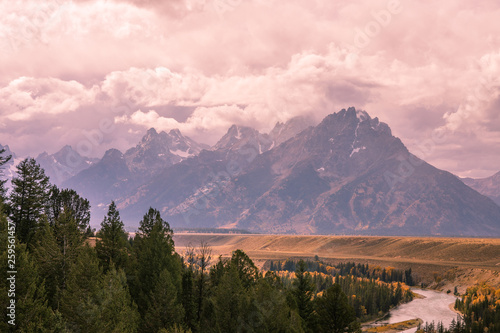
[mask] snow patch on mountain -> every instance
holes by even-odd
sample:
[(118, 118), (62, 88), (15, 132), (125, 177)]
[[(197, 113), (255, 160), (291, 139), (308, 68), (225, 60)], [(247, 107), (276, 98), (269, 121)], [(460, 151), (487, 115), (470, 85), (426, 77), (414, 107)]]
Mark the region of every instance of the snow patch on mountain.
[(194, 155), (188, 152), (190, 151), (174, 150), (170, 150), (171, 153), (178, 156), (183, 158), (187, 158), (192, 156)]
[(355, 148), (351, 151), (353, 152), (351, 152), (349, 157), (350, 157), (354, 156), (352, 155), (359, 152), (362, 150), (365, 150), (366, 148), (364, 145), (363, 147)]

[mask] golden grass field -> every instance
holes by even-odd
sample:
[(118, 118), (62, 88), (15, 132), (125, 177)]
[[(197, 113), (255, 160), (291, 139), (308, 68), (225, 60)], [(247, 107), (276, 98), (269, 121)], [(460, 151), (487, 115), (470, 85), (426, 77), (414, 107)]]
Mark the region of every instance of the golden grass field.
[(246, 252), (261, 268), (267, 259), (311, 258), (316, 255), (322, 259), (329, 262), (352, 261), (402, 269), (407, 269), (411, 267), (416, 277), (427, 284), (431, 284), (438, 289), (448, 289), (457, 286), (463, 291), (465, 287), (475, 283), (486, 282), (496, 287), (500, 287), (500, 239), (412, 237), (347, 236), (256, 235), (236, 234), (208, 234), (181, 233), (173, 235), (177, 252), (183, 253), (188, 245), (196, 247), (203, 241), (210, 245), (215, 259), (220, 255), (228, 258), (233, 250), (240, 249)]

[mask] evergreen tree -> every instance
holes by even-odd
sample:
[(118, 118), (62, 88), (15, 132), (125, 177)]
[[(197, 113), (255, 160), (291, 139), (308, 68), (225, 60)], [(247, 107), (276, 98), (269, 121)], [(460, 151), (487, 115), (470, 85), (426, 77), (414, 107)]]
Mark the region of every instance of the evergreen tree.
[(360, 332), (360, 326), (356, 319), (354, 310), (348, 303), (348, 299), (346, 295), (338, 284), (336, 284), (326, 290), (323, 295), (315, 300), (315, 309), (317, 324), (317, 332), (331, 332), (335, 333), (352, 332)]
[(167, 237), (168, 241), (172, 241), (171, 234), (172, 236), (172, 231), (167, 223), (162, 219), (159, 211), (151, 207), (150, 207), (147, 213), (144, 215), (142, 220), (140, 221), (139, 232), (141, 236), (146, 237), (150, 235), (156, 225), (162, 225), (162, 229), (164, 229), (165, 237)]
[[(11, 331), (20, 332), (58, 332), (62, 330), (63, 326), (62, 318), (49, 307), (46, 296), (45, 285), (43, 279), (43, 275), (40, 275), (36, 263), (31, 257), (24, 244), (17, 244), (8, 240), (7, 235), (7, 220), (0, 210), (0, 260), (2, 268), (0, 272), (0, 302), (1, 308), (0, 312), (3, 318), (0, 322), (0, 332), (7, 332)], [(15, 244), (15, 247), (10, 247), (15, 249), (15, 268), (7, 267), (9, 253), (7, 244)], [(8, 322), (11, 318), (6, 315), (11, 312), (6, 308), (11, 304), (11, 299), (15, 300), (15, 326), (9, 324)], [(15, 279), (14, 297), (9, 297), (10, 283), (13, 275)], [(18, 271), (14, 274), (8, 273), (10, 271)]]
[(61, 213), (53, 225), (50, 225), (45, 215), (41, 217), (38, 228), (33, 238), (32, 245), (33, 253), (47, 281), (50, 281), (48, 289), (48, 297), (50, 305), (55, 309), (58, 309), (61, 295), (66, 288), (66, 283), (71, 269), (84, 245), (84, 236), (80, 231), (74, 220), (71, 212), (67, 210)]
[(98, 232), (96, 246), (97, 253), (105, 272), (107, 272), (111, 267), (114, 264), (116, 268), (120, 268), (125, 269), (128, 258), (128, 248), (129, 244), (127, 241), (128, 236), (124, 229), (124, 225), (120, 217), (114, 201), (112, 201), (108, 209), (107, 215), (101, 223), (101, 230)]
[(48, 303), (54, 309), (59, 309), (59, 294), (62, 289), (64, 273), (63, 270), (63, 255), (55, 237), (53, 229), (49, 224), (48, 221), (42, 219), (42, 221), (34, 237), (34, 246), (33, 255), (38, 264), (41, 275), (44, 277), (46, 284)]
[(212, 250), (210, 246), (206, 243), (202, 241), (197, 251), (196, 261), (199, 267), (199, 271), (197, 283), (198, 290), (197, 291), (198, 298), (197, 301), (197, 316), (198, 326), (200, 323), (201, 318), (201, 314), (203, 307), (203, 300), (205, 296), (206, 292), (206, 287), (205, 270), (209, 267), (212, 257)]
[(244, 287), (248, 288), (255, 283), (259, 276), (259, 272), (258, 268), (254, 265), (253, 261), (241, 250), (237, 250), (233, 252), (230, 262), (230, 265), (235, 268)]
[(20, 241), (24, 243), (29, 244), (37, 225), (38, 220), (44, 212), (48, 201), (49, 179), (45, 174), (43, 169), (36, 162), (33, 158), (27, 158), (20, 163), (17, 167), (17, 176), (12, 179), (12, 183), (13, 187), (10, 196), (10, 217), (16, 226), (16, 234)]
[(303, 320), (303, 325), (304, 331), (309, 331), (313, 321), (312, 314), (314, 309), (313, 304), (312, 297), (313, 297), (315, 288), (312, 282), (311, 276), (306, 270), (306, 266), (304, 261), (300, 259), (295, 273), (296, 277), (293, 283), (293, 288), (292, 292), (295, 300), (299, 315)]
[(84, 236), (80, 231), (70, 211), (63, 211), (59, 216), (54, 225), (54, 235), (61, 252), (61, 271), (62, 275), (61, 284), (61, 290), (66, 289), (66, 280), (71, 267), (75, 262), (80, 251), (84, 244)]
[(184, 310), (178, 299), (178, 294), (176, 288), (172, 283), (170, 273), (165, 268), (160, 274), (155, 287), (151, 292), (149, 299), (149, 304), (148, 309), (145, 315), (144, 326), (148, 332), (156, 332), (162, 328), (168, 329), (183, 323), (184, 315)]
[(5, 148), (1, 148), (3, 149), (0, 149), (0, 203), (4, 203), (6, 198), (5, 195), (6, 195), (6, 191), (5, 184), (7, 181), (6, 179), (2, 179), (4, 178), (3, 169), (6, 163), (7, 163), (11, 160), (12, 156), (12, 155), (3, 156), (5, 152)]
[(198, 320), (197, 313), (197, 308), (195, 291), (194, 274), (192, 267), (190, 266), (184, 270), (182, 277), (182, 294), (181, 298), (183, 307), (185, 311), (184, 321), (189, 328), (193, 330), (197, 330), (197, 324)]
[(237, 271), (235, 267), (233, 266), (225, 273), (216, 289), (214, 296), (214, 308), (216, 316), (215, 317), (215, 323), (211, 326), (212, 332), (229, 332), (252, 331), (247, 328), (246, 329), (243, 314), (245, 306), (248, 302), (248, 296), (242, 284)]
[(100, 287), (92, 299), (87, 300), (82, 308), (89, 323), (88, 328), (85, 332), (94, 333), (105, 333), (109, 332), (132, 333), (136, 333), (140, 318), (136, 304), (132, 302), (127, 285), (125, 273), (121, 270), (116, 270), (113, 266), (104, 276)]
[[(133, 268), (131, 274), (131, 291), (134, 299), (138, 306), (143, 318), (146, 313), (151, 302), (151, 293), (157, 284), (163, 270), (167, 270), (170, 274), (172, 284), (178, 292), (181, 290), (181, 274), (182, 268), (180, 256), (175, 251), (172, 237), (173, 233), (168, 223), (161, 218), (158, 211), (151, 208), (140, 223), (139, 232), (134, 239), (133, 249), (134, 259)], [(180, 300), (180, 296), (176, 299)]]
[(252, 294), (252, 301), (254, 313), (247, 315), (250, 320), (252, 330), (256, 332), (303, 332), (302, 327), (300, 323), (301, 319), (296, 311), (292, 311), (288, 305), (285, 295), (276, 285), (276, 281), (270, 277), (259, 279)]
[(90, 219), (90, 204), (88, 200), (79, 196), (77, 192), (71, 189), (65, 189), (61, 190), (54, 184), (50, 189), (48, 203), (46, 211), (46, 215), (48, 216), (49, 222), (53, 225), (62, 212), (70, 213), (78, 228), (83, 233), (88, 231)]
[(79, 251), (77, 256), (68, 273), (64, 289), (61, 293), (60, 307), (60, 311), (68, 321), (67, 326), (69, 330), (74, 331), (87, 332), (91, 330), (93, 323), (91, 323), (97, 319), (89, 317), (89, 313), (82, 310), (84, 304), (91, 303), (96, 296), (100, 291), (104, 287), (102, 283), (102, 272), (94, 249), (86, 246)]

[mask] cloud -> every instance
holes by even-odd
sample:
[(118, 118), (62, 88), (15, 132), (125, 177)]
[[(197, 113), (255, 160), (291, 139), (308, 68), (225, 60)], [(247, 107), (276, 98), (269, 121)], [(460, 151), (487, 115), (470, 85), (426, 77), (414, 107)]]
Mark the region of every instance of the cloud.
[(138, 105), (149, 106), (153, 106), (169, 104), (181, 105), (185, 106), (196, 105), (207, 89), (209, 84), (209, 79), (201, 75), (193, 73), (175, 73), (164, 67), (159, 67), (152, 69), (146, 69), (132, 68), (126, 71), (117, 71), (110, 73), (102, 83), (102, 91), (114, 99), (121, 101), (127, 101)]
[(93, 103), (98, 89), (96, 86), (88, 89), (79, 83), (74, 81), (64, 81), (57, 79), (39, 79), (22, 77), (13, 81), (6, 87), (0, 89), (0, 110), (4, 110), (2, 116), (7, 119), (13, 121), (20, 121), (27, 120), (36, 115), (45, 114), (55, 115), (69, 112), (73, 112), (82, 105)]
[[(154, 127), (158, 130), (164, 130), (179, 129), (185, 134), (201, 142), (215, 143), (228, 129), (231, 125), (235, 124), (253, 127), (261, 127), (263, 123), (262, 116), (262, 109), (255, 106), (243, 107), (236, 105), (219, 105), (221, 106), (201, 107), (196, 108), (189, 118), (184, 122), (179, 122), (172, 118), (160, 116), (156, 111), (152, 110), (145, 112), (139, 110), (128, 116), (118, 116), (114, 119), (117, 124), (138, 125), (144, 128)], [(264, 120), (273, 124), (280, 119), (269, 114), (269, 117)]]
[(342, 108), (354, 105), (385, 121), (410, 149), (418, 150), (420, 143), (431, 139), (436, 131), (445, 130), (447, 140), (436, 144), (424, 158), (439, 167), (461, 174), (482, 175), (500, 169), (500, 159), (489, 152), (498, 151), (500, 27), (496, 22), (500, 12), (500, 4), (492, 0), (475, 3), (464, 0), (407, 2), (391, 0), (332, 1), (194, 0), (148, 1), (137, 0), (39, 1), (26, 0), (14, 2), (0, 1), (0, 11), (5, 14), (0, 25), (0, 129), (0, 139), (22, 154), (35, 154), (43, 150), (56, 151), (60, 145), (55, 137), (75, 146), (88, 139), (85, 133), (99, 130), (100, 120), (117, 120), (113, 132), (103, 134), (102, 142), (92, 146), (91, 155), (100, 155), (108, 148), (128, 149), (147, 127), (179, 128), (188, 135), (205, 142), (215, 142), (232, 123), (246, 124), (267, 132), (276, 121), (284, 121), (293, 116), (307, 114), (319, 119)]

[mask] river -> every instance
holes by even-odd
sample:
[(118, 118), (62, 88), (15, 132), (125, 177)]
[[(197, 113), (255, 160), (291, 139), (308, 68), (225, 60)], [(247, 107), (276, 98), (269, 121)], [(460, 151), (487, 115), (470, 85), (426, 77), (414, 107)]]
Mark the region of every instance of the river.
[[(389, 316), (381, 320), (376, 322), (376, 326), (396, 323), (412, 319), (420, 318), (425, 323), (434, 321), (436, 324), (441, 321), (446, 328), (451, 324), (452, 320), (457, 318), (457, 313), (456, 313), (450, 309), (450, 304), (455, 303), (456, 297), (450, 294), (427, 290), (415, 289), (412, 291), (425, 297), (424, 299), (416, 298), (410, 302), (399, 306), (391, 310)], [(405, 332), (415, 332), (416, 328), (415, 328), (404, 331)]]

